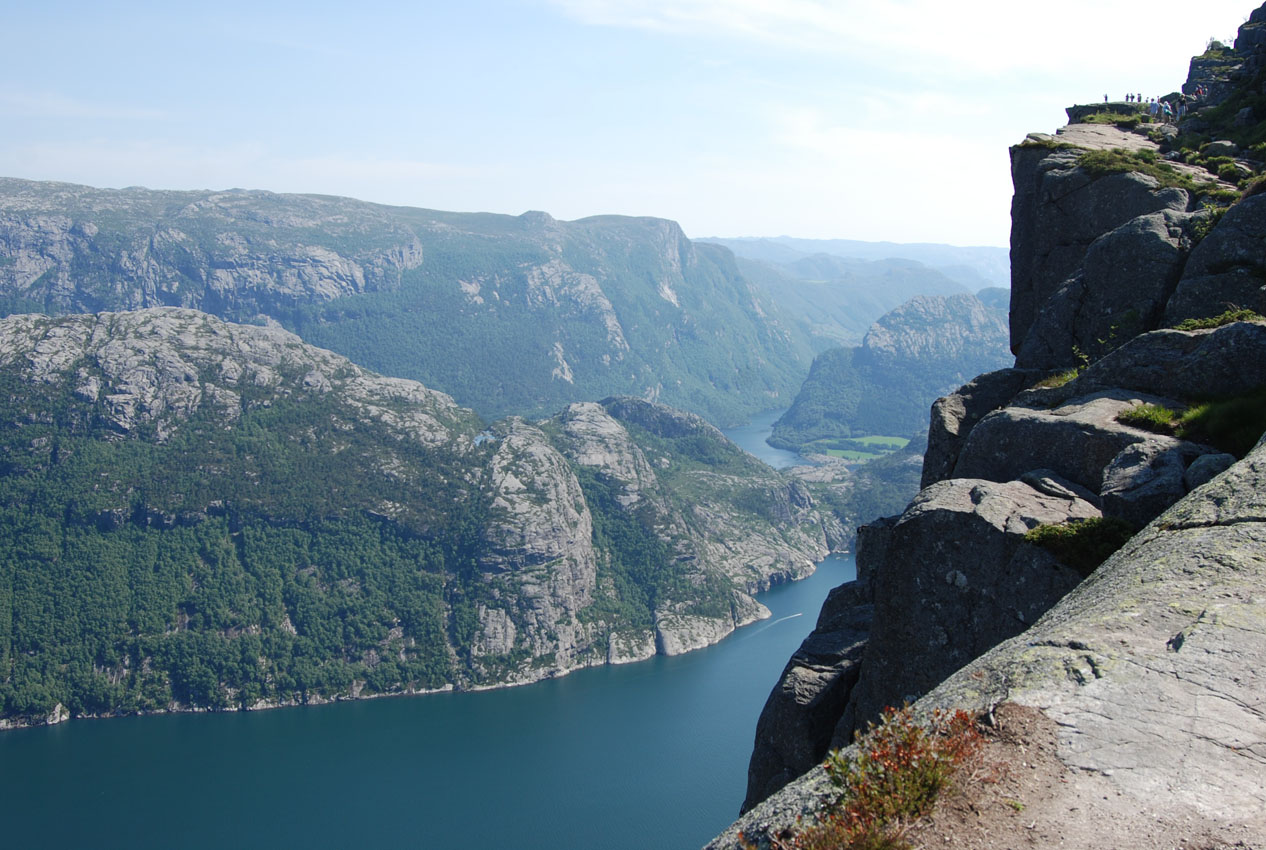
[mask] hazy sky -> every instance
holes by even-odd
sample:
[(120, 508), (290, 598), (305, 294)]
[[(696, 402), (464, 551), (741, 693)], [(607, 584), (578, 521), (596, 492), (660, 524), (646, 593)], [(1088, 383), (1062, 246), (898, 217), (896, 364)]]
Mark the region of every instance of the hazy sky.
[(1210, 37), (1230, 38), (1254, 6), (1244, 0), (1161, 1), (1069, 0), (1054, 5), (995, 0), (464, 0), (413, 3), (221, 2), (190, 11), (182, 3), (66, 3), (19, 0), (5, 11), (0, 81), (0, 175), (118, 187), (249, 189), (336, 194), (401, 205), (511, 213), (540, 208), (566, 220), (604, 212), (678, 219), (690, 236), (770, 235), (1006, 245), (1011, 191), (1007, 148), (1033, 130), (1052, 131), (1065, 122), (1063, 107), (1133, 90), (1155, 96), (1175, 89)]

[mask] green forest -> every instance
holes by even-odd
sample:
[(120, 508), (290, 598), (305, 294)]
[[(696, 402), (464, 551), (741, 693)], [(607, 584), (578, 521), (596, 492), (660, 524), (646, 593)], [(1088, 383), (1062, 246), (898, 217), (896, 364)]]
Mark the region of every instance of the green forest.
[[(289, 394), (246, 389), (244, 409), (236, 419), (209, 403), (160, 440), (153, 424), (122, 435), (104, 414), (104, 401), (86, 402), (67, 380), (36, 386), (10, 366), (0, 369), (0, 717), (40, 719), (60, 704), (77, 716), (163, 710), (172, 705), (221, 709), (494, 682), (509, 670), (535, 661), (518, 645), (503, 657), (471, 657), (480, 604), (497, 599), (497, 578), (481, 572), (486, 526), (494, 511), (484, 477), (498, 440), (429, 449), (364, 416), (337, 393)], [(681, 562), (657, 530), (664, 518), (645, 506), (629, 510), (618, 503), (619, 484), (588, 468), (574, 467), (592, 516), (599, 589), (580, 619), (601, 633), (651, 628), (658, 609), (727, 617), (735, 589), (729, 579)], [(664, 480), (691, 480), (695, 471), (752, 473), (764, 468), (716, 434), (703, 429), (659, 434), (631, 423), (627, 427), (668, 463)], [(755, 503), (734, 508), (758, 516), (763, 506)]]

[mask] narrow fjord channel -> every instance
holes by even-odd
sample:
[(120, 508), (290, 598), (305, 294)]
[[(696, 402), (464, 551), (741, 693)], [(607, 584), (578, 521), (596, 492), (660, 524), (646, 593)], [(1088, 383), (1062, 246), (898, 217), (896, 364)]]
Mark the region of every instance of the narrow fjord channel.
[(495, 691), (383, 699), (249, 713), (186, 714), (85, 721), (0, 734), (0, 833), (6, 846), (103, 848), (365, 846), (607, 850), (698, 848), (738, 815), (757, 715), (782, 666), (811, 628), (828, 590), (855, 575), (851, 555), (824, 560), (814, 576), (761, 595), (773, 616), (699, 652), (618, 667), (597, 668), (529, 686)]

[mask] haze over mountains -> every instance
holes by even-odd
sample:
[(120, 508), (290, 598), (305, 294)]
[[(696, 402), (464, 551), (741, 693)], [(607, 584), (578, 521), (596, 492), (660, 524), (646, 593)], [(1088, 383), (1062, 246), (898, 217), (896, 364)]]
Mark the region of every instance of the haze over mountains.
[(989, 287), (1009, 287), (1009, 262), (1006, 249), (922, 244), (874, 243), (844, 240), (807, 240), (783, 236), (774, 238), (702, 239), (732, 249), (743, 274), (771, 295), (811, 339), (816, 352), (837, 345), (853, 345), (860, 342), (874, 321), (916, 295), (967, 295)]
[[(231, 321), (279, 322), (310, 342), (333, 349), (378, 372), (421, 381), (492, 419), (506, 414), (547, 415), (567, 403), (625, 394), (657, 400), (729, 425), (791, 402), (816, 350), (860, 338), (874, 320), (912, 295), (961, 293), (966, 290), (946, 273), (910, 260), (857, 260), (822, 254), (801, 256), (790, 266), (740, 259), (719, 245), (689, 240), (675, 223), (662, 219), (604, 216), (563, 223), (539, 212), (510, 216), (389, 207), (343, 198), (258, 192), (113, 190), (0, 178), (0, 312), (72, 313), (166, 305), (197, 308)], [(931, 259), (988, 272), (998, 250), (902, 246)], [(741, 248), (768, 241), (784, 253), (800, 251), (777, 240), (735, 240)], [(886, 251), (888, 247), (838, 242), (853, 251)]]
[[(916, 484), (913, 450), (857, 473), (843, 464), (778, 474), (739, 450), (702, 418), (657, 403), (665, 400), (725, 424), (790, 403), (821, 340), (842, 336), (901, 291), (963, 290), (959, 283), (912, 260), (864, 261), (813, 254), (791, 272), (737, 258), (724, 246), (690, 241), (671, 220), (607, 216), (562, 223), (539, 211), (515, 217), (388, 207), (342, 198), (250, 192), (104, 190), (67, 184), (0, 179), (0, 408), (0, 526), (5, 555), (0, 575), (1, 712), (14, 723), (191, 707), (247, 707), (439, 688), (506, 684), (705, 646), (763, 612), (749, 595), (772, 582), (802, 576), (827, 552), (849, 546), (855, 525), (901, 504)], [(791, 295), (796, 286), (841, 293), (817, 329), (804, 324), (816, 295)], [(791, 274), (831, 277), (809, 285)]]

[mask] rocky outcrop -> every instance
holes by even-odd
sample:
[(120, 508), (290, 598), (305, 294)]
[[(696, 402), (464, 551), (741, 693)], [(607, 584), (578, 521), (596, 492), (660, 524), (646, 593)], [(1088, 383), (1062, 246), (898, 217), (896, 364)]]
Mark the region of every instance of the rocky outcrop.
[(1018, 365), (1038, 368), (1073, 365), (1068, 354), (1076, 352), (1093, 360), (1140, 332), (1157, 327), (1178, 282), (1192, 242), (1193, 225), (1207, 214), (1166, 211), (1137, 216), (1097, 239), (1086, 248), (1079, 271), (1074, 273), (1047, 298), (1024, 336), (1016, 357)]
[(504, 430), (487, 470), (491, 515), (483, 534), (488, 545), (478, 563), (493, 599), (480, 607), (480, 627), (472, 657), (505, 656), (525, 646), (533, 658), (552, 657), (557, 668), (564, 671), (577, 665), (579, 655), (592, 651), (590, 639), (578, 619), (580, 612), (592, 603), (597, 580), (597, 556), (594, 550), (592, 517), (581, 488), (565, 459), (539, 429), (514, 418), (502, 426)]
[[(1101, 823), (1093, 843), (1075, 843), (1078, 849), (1133, 845), (1162, 810), (1216, 846), (1254, 846), (1266, 836), (1266, 800), (1260, 780), (1265, 767), (1266, 715), (1259, 696), (1266, 686), (1255, 660), (1266, 651), (1266, 623), (1259, 600), (1266, 585), (1266, 562), (1259, 556), (1266, 544), (1266, 446), (1260, 446), (1247, 458), (1170, 508), (1024, 633), (1002, 643), (952, 675), (918, 702), (915, 709), (958, 708), (983, 712), (1005, 701), (1036, 707), (1058, 724), (1058, 757), (1067, 770), (1057, 788), (1055, 804), (1047, 808), (1057, 817), (1078, 818), (1089, 800), (1120, 799)], [(738, 848), (737, 833), (759, 844), (818, 809), (832, 788), (821, 769), (814, 769), (747, 814), (708, 846), (712, 850)], [(1060, 823), (1042, 822), (1042, 830), (1058, 833)]]
[[(1082, 125), (1014, 147), (1011, 341), (1018, 367), (982, 376), (934, 404), (921, 492), (904, 512), (859, 530), (858, 585), (847, 595), (857, 616), (874, 603), (870, 633), (832, 639), (821, 629), (808, 642), (822, 658), (865, 650), (835, 674), (828, 664), (800, 703), (793, 699), (804, 677), (793, 658), (766, 709), (793, 740), (759, 741), (749, 774), (748, 814), (735, 826), (758, 844), (833, 793), (821, 769), (813, 769), (758, 806), (762, 792), (820, 753), (825, 721), (809, 710), (818, 692), (839, 712), (831, 740), (843, 744), (885, 705), (987, 709), (1006, 699), (1040, 708), (1059, 725), (1061, 762), (1070, 770), (1062, 811), (1071, 818), (1088, 794), (1115, 793), (1183, 813), (1209, 835), (1227, 841), (1265, 838), (1259, 745), (1266, 730), (1248, 659), (1266, 647), (1266, 625), (1249, 609), (1266, 588), (1258, 531), (1266, 449), (1261, 443), (1244, 461), (1201, 441), (1219, 438), (1191, 428), (1186, 439), (1132, 427), (1116, 417), (1143, 403), (1178, 409), (1212, 398), (1239, 398), (1236, 423), (1256, 436), (1266, 425), (1248, 402), (1266, 390), (1262, 353), (1266, 324), (1240, 321), (1201, 331), (1162, 327), (1179, 319), (1217, 317), (1229, 307), (1258, 307), (1265, 278), (1259, 267), (1266, 208), (1257, 194), (1233, 206), (1221, 218), (1195, 209), (1189, 193), (1134, 173), (1092, 173), (1080, 164), (1087, 150), (1156, 151), (1150, 140), (1109, 127)], [(1101, 517), (1143, 530), (1088, 577), (1024, 540), (1029, 528)], [(1128, 844), (1141, 832), (1119, 824), (1107, 843)], [(733, 830), (709, 847), (736, 847)], [(1143, 826), (1130, 812), (1113, 823)], [(1193, 786), (1218, 790), (1192, 795)]]
[[(1066, 486), (1055, 495), (1023, 482), (998, 483), (957, 477), (925, 488), (895, 523), (885, 527), (881, 561), (867, 551), (867, 572), (873, 576), (874, 622), (856, 687), (852, 690), (837, 738), (850, 741), (852, 730), (878, 717), (881, 708), (916, 698), (958, 668), (1002, 640), (1024, 630), (1080, 580), (1080, 576), (1046, 552), (1023, 542), (1024, 533), (1038, 526), (1100, 516), (1099, 510)], [(1045, 475), (1058, 484), (1057, 476)]]
[(1192, 252), (1174, 292), (1165, 305), (1165, 322), (1172, 324), (1189, 318), (1204, 318), (1219, 314), (1228, 309), (1247, 308), (1266, 315), (1266, 261), (1260, 248), (1266, 236), (1266, 195), (1255, 195), (1228, 209), (1222, 220)]
[[(1137, 218), (1165, 212), (1186, 213), (1191, 201), (1185, 190), (1160, 187), (1155, 178), (1127, 172), (1094, 179), (1077, 165), (1082, 150), (1020, 145), (1012, 151), (1012, 174), (1016, 192), (1012, 204), (1012, 296), (1010, 320), (1011, 346), (1020, 368), (1046, 368), (1076, 364), (1070, 351), (1061, 351), (1056, 358), (1034, 351), (1021, 358), (1031, 331), (1048, 301), (1079, 273), (1093, 242)], [(1162, 243), (1169, 242), (1167, 227), (1165, 234), (1152, 237)], [(1070, 300), (1074, 294), (1067, 292), (1062, 300)], [(1143, 239), (1150, 228), (1141, 228)], [(1118, 131), (1117, 138), (1130, 135)]]
[(952, 474), (964, 441), (978, 422), (986, 415), (1000, 408), (1024, 389), (1037, 381), (1042, 373), (1028, 370), (1005, 369), (977, 376), (955, 392), (937, 399), (932, 406), (927, 449), (924, 459), (921, 483), (921, 489), (948, 477)]

